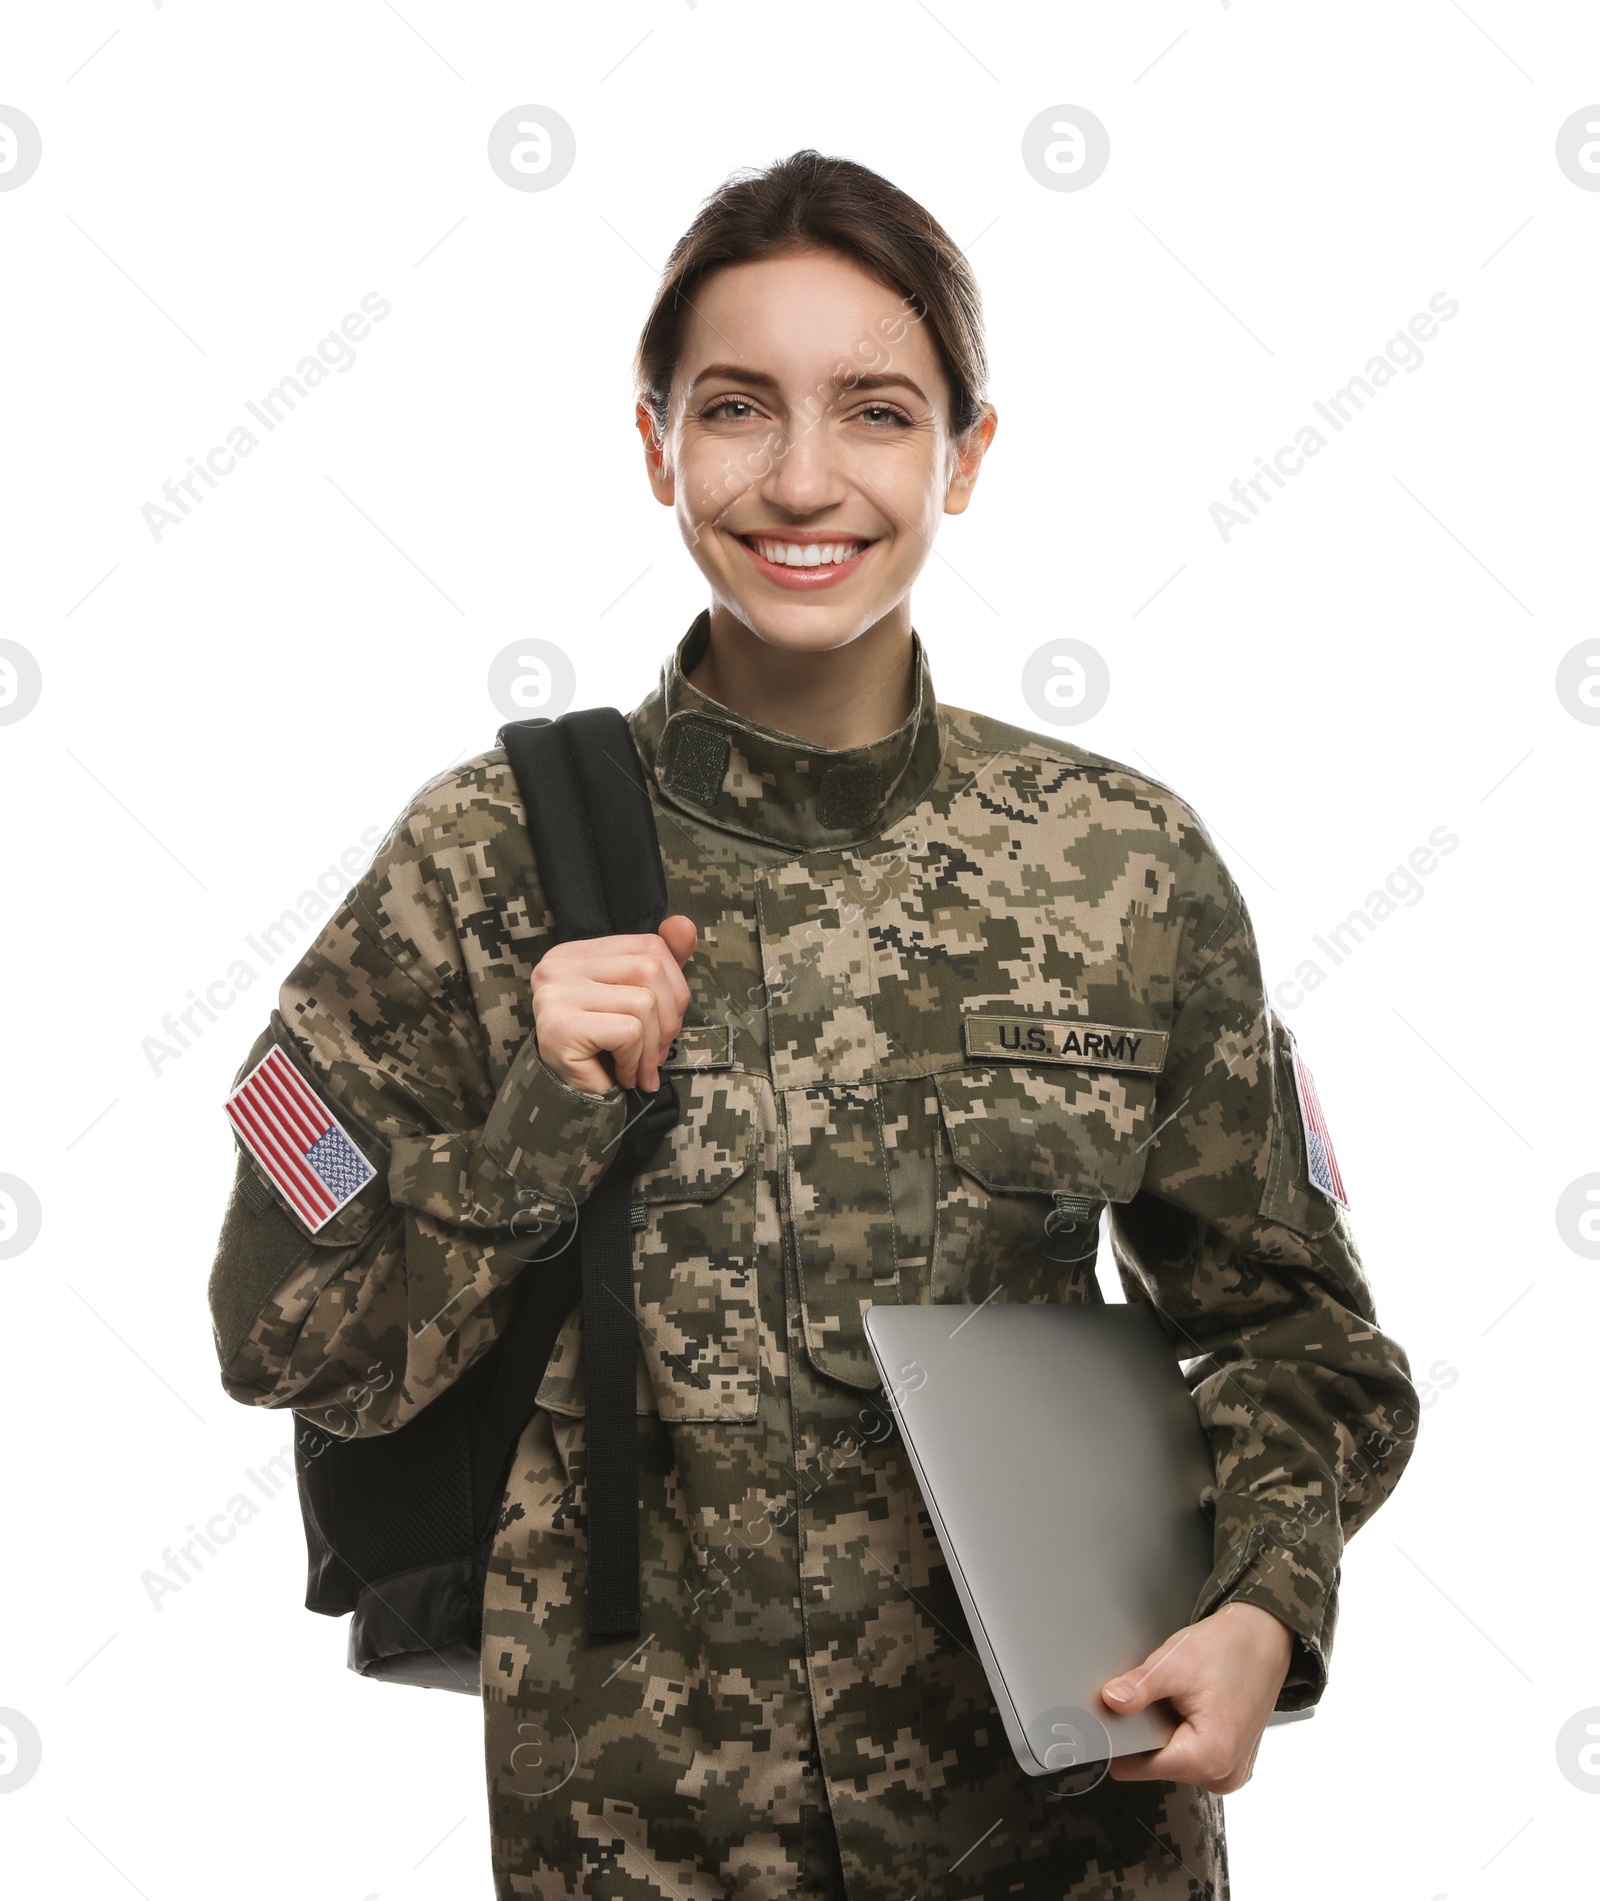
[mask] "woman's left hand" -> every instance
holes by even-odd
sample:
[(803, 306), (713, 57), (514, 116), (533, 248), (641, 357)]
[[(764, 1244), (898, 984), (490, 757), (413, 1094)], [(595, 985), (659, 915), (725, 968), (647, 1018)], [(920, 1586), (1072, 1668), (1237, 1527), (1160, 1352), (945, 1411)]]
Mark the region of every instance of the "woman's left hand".
[(1164, 1696), (1175, 1706), (1182, 1721), (1169, 1742), (1158, 1750), (1112, 1759), (1108, 1775), (1118, 1781), (1158, 1780), (1189, 1784), (1217, 1794), (1230, 1794), (1250, 1779), (1261, 1735), (1286, 1677), (1293, 1649), (1290, 1629), (1272, 1613), (1249, 1603), (1233, 1602), (1174, 1634), (1139, 1666), (1103, 1686), (1101, 1693), (1108, 1707), (1121, 1714), (1135, 1713)]

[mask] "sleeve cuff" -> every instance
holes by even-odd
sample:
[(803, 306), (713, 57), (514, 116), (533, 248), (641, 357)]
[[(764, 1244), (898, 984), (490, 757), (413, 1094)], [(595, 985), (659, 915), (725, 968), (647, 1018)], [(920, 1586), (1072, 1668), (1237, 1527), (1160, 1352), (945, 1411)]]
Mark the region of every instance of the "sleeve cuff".
[(569, 1086), (544, 1065), (531, 1034), (513, 1061), (481, 1131), (395, 1140), (388, 1181), (391, 1199), (454, 1225), (505, 1229), (517, 1219), (531, 1231), (570, 1221), (613, 1160), (626, 1120), (625, 1092), (615, 1085), (599, 1096)]
[(1289, 1628), (1294, 1640), (1290, 1667), (1276, 1704), (1280, 1710), (1297, 1710), (1316, 1704), (1325, 1689), (1337, 1611), (1339, 1533), (1325, 1525), (1292, 1544), (1282, 1541), (1282, 1523), (1269, 1528), (1259, 1517), (1247, 1526), (1219, 1500), (1216, 1565), (1197, 1599), (1191, 1622), (1211, 1614), (1229, 1602), (1249, 1602), (1274, 1614)]

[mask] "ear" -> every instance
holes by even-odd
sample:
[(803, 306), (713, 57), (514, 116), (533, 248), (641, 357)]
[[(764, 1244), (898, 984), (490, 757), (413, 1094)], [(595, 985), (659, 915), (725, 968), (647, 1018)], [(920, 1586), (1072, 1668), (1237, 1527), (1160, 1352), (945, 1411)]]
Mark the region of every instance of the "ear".
[(675, 481), (663, 440), (658, 430), (654, 414), (649, 405), (641, 400), (636, 405), (636, 425), (641, 437), (651, 487), (656, 499), (665, 505), (672, 505), (675, 500)]
[(954, 443), (953, 466), (944, 504), (944, 513), (961, 514), (968, 506), (982, 461), (997, 428), (998, 416), (992, 405), (984, 404), (980, 413), (968, 430)]

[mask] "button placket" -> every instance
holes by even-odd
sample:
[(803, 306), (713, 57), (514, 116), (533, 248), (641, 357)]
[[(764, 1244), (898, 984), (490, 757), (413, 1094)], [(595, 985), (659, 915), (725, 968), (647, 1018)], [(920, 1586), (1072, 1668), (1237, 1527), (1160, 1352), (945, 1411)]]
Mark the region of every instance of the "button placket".
[(784, 1091), (789, 1204), (807, 1353), (819, 1370), (852, 1385), (873, 1388), (879, 1381), (861, 1320), (868, 1305), (900, 1300), (896, 1237), (878, 1089), (870, 1085), (834, 1085)]

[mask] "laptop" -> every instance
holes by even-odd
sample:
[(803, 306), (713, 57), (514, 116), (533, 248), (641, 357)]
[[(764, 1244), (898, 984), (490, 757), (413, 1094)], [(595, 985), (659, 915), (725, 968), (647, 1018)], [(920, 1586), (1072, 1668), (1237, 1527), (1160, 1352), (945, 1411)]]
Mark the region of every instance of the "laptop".
[(1212, 1567), (1213, 1533), (1200, 1494), (1215, 1481), (1210, 1447), (1172, 1348), (1147, 1304), (1071, 1305), (990, 1302), (980, 1306), (879, 1304), (865, 1312), (866, 1335), (1018, 1763), (1029, 1775), (1045, 1775), (1159, 1747), (1171, 1738), (1180, 1719), (1164, 1699), (1135, 1714), (1118, 1714), (1100, 1700), (1099, 1685), (1137, 1664), (1188, 1620)]

